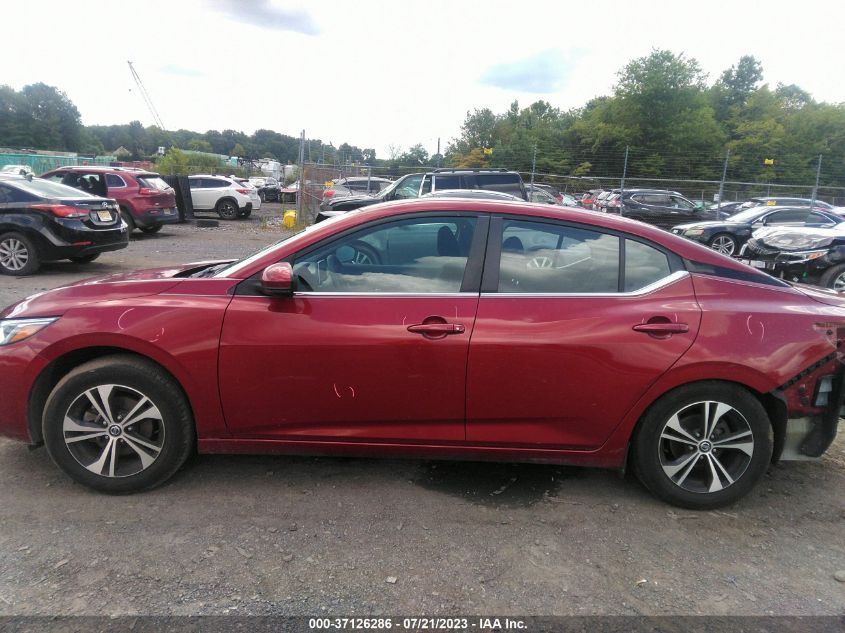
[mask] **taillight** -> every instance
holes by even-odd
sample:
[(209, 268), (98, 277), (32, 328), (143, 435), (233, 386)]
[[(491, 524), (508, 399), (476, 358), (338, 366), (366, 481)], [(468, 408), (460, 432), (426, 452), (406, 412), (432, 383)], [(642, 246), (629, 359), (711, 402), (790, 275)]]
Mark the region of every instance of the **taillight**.
[(156, 195), (160, 192), (158, 190), (150, 188), (140, 188), (138, 194), (142, 196), (149, 196)]
[(80, 218), (88, 216), (89, 212), (87, 209), (81, 209), (76, 207), (65, 205), (38, 204), (39, 205), (32, 205), (31, 208), (48, 212), (58, 217), (71, 218)]
[(327, 190), (323, 192), (323, 197), (325, 198), (329, 198), (333, 197), (334, 193), (334, 191), (332, 190)]
[(247, 195), (249, 194), (249, 190), (248, 189), (240, 188), (236, 188), (235, 191), (243, 195)]

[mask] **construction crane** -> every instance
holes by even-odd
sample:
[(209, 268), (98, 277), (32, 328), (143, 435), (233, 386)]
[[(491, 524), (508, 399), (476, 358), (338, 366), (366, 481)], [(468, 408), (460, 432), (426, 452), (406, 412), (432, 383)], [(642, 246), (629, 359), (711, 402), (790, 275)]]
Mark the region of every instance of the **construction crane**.
[(153, 118), (155, 124), (163, 131), (165, 131), (164, 125), (151, 99), (131, 61), (127, 61), (129, 67), (134, 80), (138, 87), (142, 97), (144, 100)]

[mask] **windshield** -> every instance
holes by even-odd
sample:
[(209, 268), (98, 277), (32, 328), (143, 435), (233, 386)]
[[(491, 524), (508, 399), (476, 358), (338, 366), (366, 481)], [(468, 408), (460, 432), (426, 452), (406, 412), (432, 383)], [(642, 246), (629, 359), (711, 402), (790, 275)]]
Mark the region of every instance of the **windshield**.
[(160, 191), (167, 191), (171, 190), (171, 186), (159, 176), (146, 176), (142, 177), (138, 177), (137, 180), (142, 187), (156, 189)]
[(87, 199), (100, 197), (62, 184), (52, 182), (38, 178), (33, 178), (31, 181), (24, 179), (9, 181), (4, 180), (4, 182), (34, 195), (41, 197), (57, 199)]
[(768, 212), (767, 208), (753, 207), (751, 208), (747, 208), (729, 217), (724, 221), (734, 223), (741, 223), (752, 222), (760, 216)]

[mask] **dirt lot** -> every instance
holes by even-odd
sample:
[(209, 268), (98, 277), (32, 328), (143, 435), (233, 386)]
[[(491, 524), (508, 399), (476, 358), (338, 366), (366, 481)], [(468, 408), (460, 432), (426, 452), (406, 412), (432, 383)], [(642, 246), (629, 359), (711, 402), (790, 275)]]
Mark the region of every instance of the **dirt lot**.
[[(845, 443), (841, 437), (822, 461), (778, 464), (744, 502), (720, 512), (695, 513), (673, 509), (655, 500), (636, 483), (607, 471), (545, 466), (323, 458), (198, 456), (170, 483), (150, 493), (125, 497), (104, 497), (72, 483), (55, 468), (44, 450), (30, 452), (22, 445), (0, 439), (0, 614), (285, 614), (539, 614), (842, 614), (845, 609), (845, 584), (833, 578), (845, 565)], [(187, 224), (164, 229), (158, 236), (138, 236), (125, 251), (106, 255), (86, 267), (66, 263), (49, 265), (36, 277), (1, 280), (0, 305), (86, 276), (164, 264), (245, 254), (281, 237), (279, 229), (268, 229), (262, 218), (278, 214), (279, 205), (267, 205), (257, 217), (202, 230)]]

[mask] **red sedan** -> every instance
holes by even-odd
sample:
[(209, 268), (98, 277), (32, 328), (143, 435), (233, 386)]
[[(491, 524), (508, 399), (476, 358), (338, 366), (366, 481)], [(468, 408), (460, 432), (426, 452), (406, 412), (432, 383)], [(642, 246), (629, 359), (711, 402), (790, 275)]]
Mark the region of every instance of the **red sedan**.
[(132, 492), (159, 485), (175, 473), (193, 450), (209, 453), (260, 452), (402, 456), (547, 462), (633, 469), (645, 485), (664, 501), (691, 508), (712, 508), (732, 502), (749, 491), (774, 459), (820, 457), (835, 437), (843, 388), (840, 346), (845, 335), (845, 301), (833, 292), (790, 285), (689, 241), (638, 222), (593, 212), (516, 202), (431, 199), (377, 205), (319, 224), (240, 261), (196, 264), (93, 279), (33, 296), (0, 312), (0, 433), (34, 444), (44, 443), (55, 462), (75, 480), (104, 492)]

